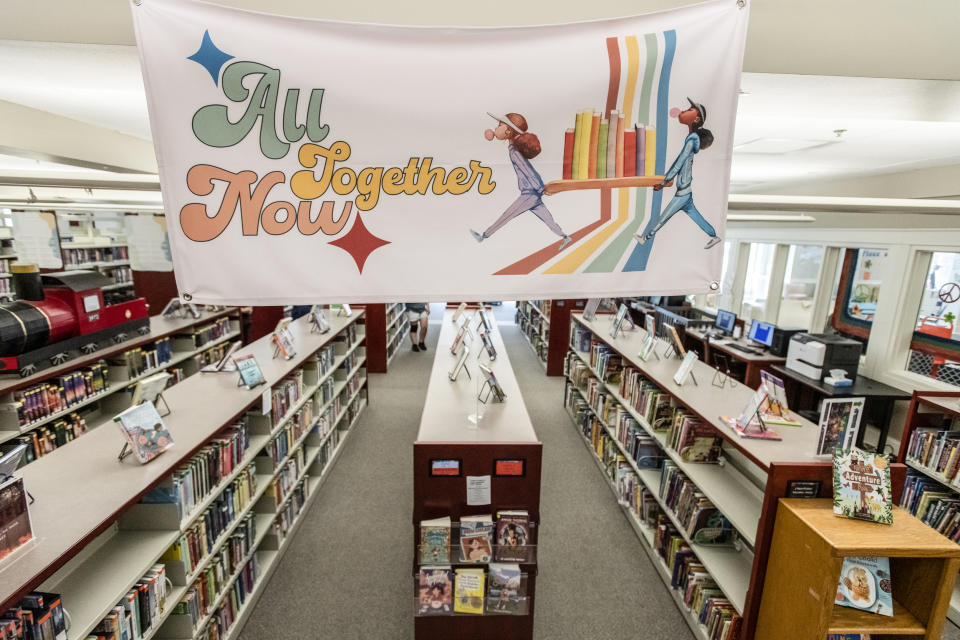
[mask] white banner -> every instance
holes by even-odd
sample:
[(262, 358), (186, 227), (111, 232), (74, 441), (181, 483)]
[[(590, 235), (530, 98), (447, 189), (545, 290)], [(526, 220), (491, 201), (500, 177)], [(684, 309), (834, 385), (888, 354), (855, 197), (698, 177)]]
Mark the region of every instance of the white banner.
[(260, 304), (587, 297), (707, 292), (720, 277), (733, 132), (748, 13), (733, 0), (721, 0), (638, 17), (545, 27), (491, 28), (419, 28), (328, 22), (259, 14), (183, 0), (145, 0), (133, 10), (179, 290), (199, 303)]

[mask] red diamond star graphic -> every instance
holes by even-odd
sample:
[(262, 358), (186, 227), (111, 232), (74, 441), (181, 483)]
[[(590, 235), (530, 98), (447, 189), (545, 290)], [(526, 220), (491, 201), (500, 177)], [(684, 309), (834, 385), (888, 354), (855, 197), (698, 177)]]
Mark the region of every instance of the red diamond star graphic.
[(340, 238), (329, 243), (347, 252), (354, 260), (360, 273), (362, 273), (365, 261), (372, 252), (382, 246), (390, 244), (390, 242), (377, 237), (370, 233), (363, 223), (359, 213), (352, 227), (348, 233)]

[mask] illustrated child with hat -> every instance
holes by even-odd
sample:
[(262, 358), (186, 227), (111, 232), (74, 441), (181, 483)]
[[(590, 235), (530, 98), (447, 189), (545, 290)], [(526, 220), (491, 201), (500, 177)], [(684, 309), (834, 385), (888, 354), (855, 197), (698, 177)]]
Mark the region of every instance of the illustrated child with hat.
[(549, 229), (562, 238), (558, 250), (563, 250), (572, 240), (555, 221), (551, 213), (543, 203), (544, 183), (541, 177), (529, 161), (540, 153), (541, 147), (536, 135), (527, 131), (528, 127), (526, 119), (522, 115), (515, 113), (508, 113), (502, 117), (487, 113), (499, 122), (496, 129), (485, 129), (484, 136), (489, 142), (495, 139), (508, 141), (508, 153), (517, 176), (520, 195), (493, 224), (482, 233), (470, 229), (471, 233), (478, 243), (488, 238), (508, 222), (526, 211), (530, 211), (546, 224)]
[(671, 110), (671, 116), (677, 117), (680, 123), (688, 126), (689, 131), (681, 151), (665, 175), (662, 183), (652, 187), (656, 192), (673, 185), (673, 179), (677, 178), (677, 189), (674, 196), (661, 213), (658, 223), (645, 234), (635, 234), (636, 238), (641, 245), (653, 238), (656, 233), (665, 226), (672, 216), (679, 211), (683, 211), (710, 237), (704, 248), (709, 249), (721, 241), (714, 228), (702, 215), (694, 205), (692, 191), (692, 168), (695, 154), (710, 147), (713, 142), (713, 134), (707, 129), (703, 128), (706, 116), (706, 111), (704, 106), (687, 98), (691, 107), (682, 111), (676, 108)]

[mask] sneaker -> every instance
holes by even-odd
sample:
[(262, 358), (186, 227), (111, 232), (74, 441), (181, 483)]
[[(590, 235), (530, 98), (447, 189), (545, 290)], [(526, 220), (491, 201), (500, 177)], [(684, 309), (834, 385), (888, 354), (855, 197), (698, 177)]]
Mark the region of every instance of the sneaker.
[(634, 235), (635, 239), (637, 240), (638, 244), (643, 245), (647, 243), (652, 237), (652, 235), (642, 235), (638, 233)]
[(705, 245), (703, 249), (709, 249), (721, 242), (721, 238), (717, 236), (712, 236)]
[(419, 350), (424, 352), (427, 351), (427, 348), (424, 342), (420, 342), (418, 346), (419, 346)]
[(570, 237), (571, 236), (565, 235), (562, 240), (561, 242), (558, 250), (561, 251), (572, 242), (572, 238)]
[(419, 352), (420, 350), (420, 349), (417, 344), (413, 344), (412, 347), (412, 351), (415, 352)]
[(484, 234), (479, 233), (473, 229), (469, 229), (471, 234), (478, 243), (482, 242), (485, 238)]

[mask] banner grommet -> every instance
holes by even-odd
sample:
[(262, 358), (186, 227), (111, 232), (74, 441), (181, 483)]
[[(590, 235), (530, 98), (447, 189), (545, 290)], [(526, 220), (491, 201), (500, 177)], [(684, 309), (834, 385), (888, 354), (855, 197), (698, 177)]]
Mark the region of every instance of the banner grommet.
[(719, 283), (715, 280), (710, 282), (709, 286), (711, 290), (715, 291), (719, 289)]

